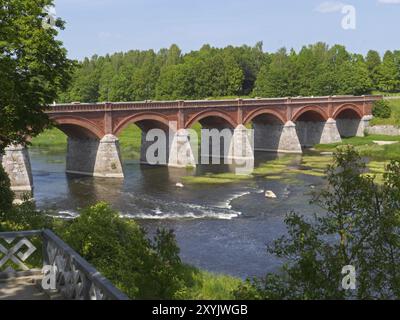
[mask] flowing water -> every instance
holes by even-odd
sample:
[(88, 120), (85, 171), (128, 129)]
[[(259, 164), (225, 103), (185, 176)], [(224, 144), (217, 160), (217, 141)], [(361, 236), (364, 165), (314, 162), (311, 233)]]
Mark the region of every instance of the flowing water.
[[(206, 184), (208, 185), (186, 184), (184, 188), (177, 188), (176, 183), (187, 174), (203, 175), (209, 172), (217, 173), (230, 171), (228, 167), (223, 165), (211, 166), (199, 166), (192, 173), (186, 170), (161, 167), (144, 166), (133, 160), (124, 161), (125, 180), (87, 177), (65, 175), (65, 154), (51, 154), (42, 149), (30, 149), (34, 183), (34, 197), (39, 208), (51, 210), (58, 216), (68, 219), (76, 216), (79, 209), (100, 201), (107, 201), (124, 216), (135, 219), (152, 235), (160, 226), (174, 230), (180, 247), (182, 260), (209, 271), (229, 274), (243, 278), (263, 275), (267, 272), (276, 271), (281, 262), (268, 253), (266, 248), (272, 241), (285, 233), (284, 216), (292, 210), (309, 216), (318, 210), (309, 204), (311, 189), (324, 184), (323, 178), (303, 175), (298, 176), (300, 183), (292, 184), (286, 181), (257, 178), (224, 185)], [(262, 154), (256, 156), (256, 162), (262, 162), (274, 159), (275, 155)], [(269, 199), (265, 197), (265, 190), (271, 190), (277, 195), (277, 199)]]

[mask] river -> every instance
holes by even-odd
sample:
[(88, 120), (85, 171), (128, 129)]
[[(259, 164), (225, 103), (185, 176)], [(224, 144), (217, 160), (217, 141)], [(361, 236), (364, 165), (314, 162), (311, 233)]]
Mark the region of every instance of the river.
[[(287, 181), (257, 178), (224, 185), (206, 184), (187, 184), (182, 188), (177, 188), (176, 184), (183, 176), (188, 174), (186, 169), (144, 166), (133, 160), (124, 161), (125, 180), (72, 176), (65, 174), (65, 154), (53, 154), (44, 149), (31, 148), (30, 153), (34, 183), (34, 198), (39, 209), (45, 209), (53, 211), (55, 215), (65, 218), (72, 218), (76, 216), (79, 209), (100, 201), (107, 201), (124, 216), (136, 219), (151, 235), (160, 227), (174, 229), (181, 252), (181, 257), (183, 261), (212, 272), (228, 274), (242, 278), (265, 275), (265, 273), (277, 270), (281, 262), (267, 252), (266, 247), (275, 239), (285, 234), (284, 216), (292, 210), (309, 217), (318, 210), (309, 204), (311, 190), (323, 184), (324, 180), (320, 177), (300, 175), (296, 178), (302, 183), (293, 184)], [(203, 175), (209, 172), (226, 172), (230, 169), (220, 164), (219, 166), (198, 166), (192, 174)], [(256, 154), (256, 163), (263, 163), (277, 156), (265, 154)], [(271, 190), (277, 195), (277, 199), (265, 198), (265, 190)]]

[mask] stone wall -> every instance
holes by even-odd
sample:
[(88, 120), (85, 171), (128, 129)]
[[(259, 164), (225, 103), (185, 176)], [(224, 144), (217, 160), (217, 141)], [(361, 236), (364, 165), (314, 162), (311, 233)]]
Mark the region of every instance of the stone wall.
[(371, 126), (366, 129), (366, 132), (369, 134), (378, 134), (383, 135), (396, 136), (400, 135), (400, 128), (396, 127), (398, 126), (386, 125), (378, 125), (376, 126)]

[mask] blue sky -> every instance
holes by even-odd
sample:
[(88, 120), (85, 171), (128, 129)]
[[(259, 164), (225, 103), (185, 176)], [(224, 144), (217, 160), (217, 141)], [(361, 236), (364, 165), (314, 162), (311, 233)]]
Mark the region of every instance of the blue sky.
[[(400, 0), (352, 0), (346, 1), (300, 0), (55, 0), (55, 14), (67, 22), (66, 30), (62, 31), (59, 37), (68, 49), (70, 57), (79, 59), (96, 54), (102, 55), (109, 53), (134, 49), (159, 49), (175, 43), (185, 52), (198, 49), (205, 43), (219, 47), (244, 44), (253, 45), (258, 41), (263, 41), (265, 51), (275, 51), (282, 47), (299, 49), (302, 45), (322, 41), (332, 44), (344, 44), (350, 51), (364, 53), (371, 49), (375, 49), (382, 53), (386, 50), (400, 49)], [(341, 23), (344, 16), (341, 10), (346, 5), (352, 5), (356, 10), (356, 29), (347, 30), (342, 28)]]

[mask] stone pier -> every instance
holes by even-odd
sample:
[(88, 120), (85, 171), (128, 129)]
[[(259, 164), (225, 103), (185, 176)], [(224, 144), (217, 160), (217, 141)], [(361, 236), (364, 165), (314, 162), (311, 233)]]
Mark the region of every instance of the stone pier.
[(168, 161), (170, 152), (169, 142), (170, 138), (169, 135), (170, 133), (163, 130), (163, 129), (156, 128), (149, 130), (142, 130), (141, 135), (141, 142), (140, 161), (142, 164), (155, 165), (168, 165)]
[(254, 168), (254, 138), (253, 131), (247, 129), (244, 125), (240, 125), (233, 130), (233, 134), (230, 145), (227, 157), (229, 164), (233, 164), (235, 168), (235, 172), (238, 174), (250, 174)]
[(296, 129), (299, 140), (302, 147), (312, 147), (317, 144), (327, 144), (332, 143), (341, 142), (341, 138), (336, 124), (336, 121), (330, 118), (326, 122), (308, 121), (298, 121), (296, 124)]
[(201, 144), (200, 151), (201, 155), (200, 162), (203, 164), (219, 164), (230, 163), (229, 155), (235, 130), (230, 128), (225, 128), (221, 127), (215, 128), (206, 128), (201, 129)]
[(338, 130), (336, 121), (334, 119), (330, 118), (324, 124), (319, 143), (322, 144), (340, 143), (341, 141), (341, 137)]
[(89, 138), (68, 138), (68, 142), (66, 168), (67, 173), (100, 177), (120, 178), (124, 177), (119, 147), (119, 141), (114, 135), (106, 135), (100, 140)]
[(17, 195), (21, 195), (25, 193), (31, 193), (33, 190), (33, 183), (30, 160), (27, 148), (21, 145), (12, 145), (14, 146), (7, 147), (3, 156), (1, 160), (3, 167), (8, 175), (10, 179), (11, 183), (11, 188)]
[(197, 144), (197, 141), (190, 141), (190, 136), (189, 131), (185, 129), (181, 129), (174, 133), (170, 135), (172, 135), (170, 144), (168, 166), (177, 168), (194, 167), (196, 166), (197, 152), (197, 148), (193, 147), (192, 148), (192, 144)]
[(297, 134), (296, 129), (296, 125), (291, 121), (289, 121), (283, 125), (284, 124), (267, 124), (255, 123), (253, 124), (254, 132), (254, 139), (255, 151), (279, 152), (280, 153), (302, 153), (301, 146)]
[(354, 118), (353, 120), (352, 118), (346, 119), (337, 119), (337, 126), (341, 136), (344, 137), (353, 137), (355, 136), (360, 137), (364, 137), (366, 129), (369, 127), (369, 123), (372, 119), (372, 116), (365, 116), (360, 119)]

